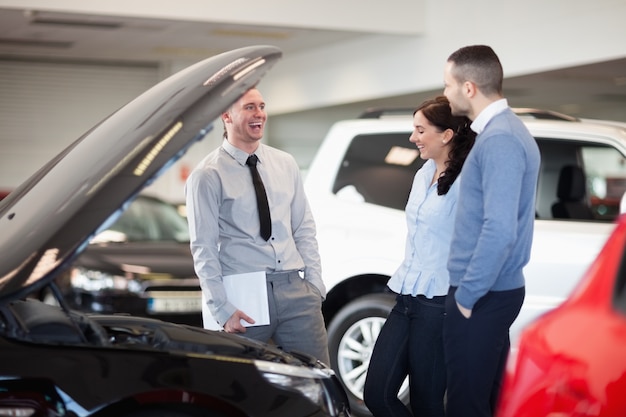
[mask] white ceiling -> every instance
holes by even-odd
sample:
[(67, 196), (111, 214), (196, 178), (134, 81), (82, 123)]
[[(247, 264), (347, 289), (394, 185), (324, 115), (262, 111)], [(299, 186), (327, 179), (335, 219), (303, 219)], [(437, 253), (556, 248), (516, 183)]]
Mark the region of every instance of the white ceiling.
[[(16, 59), (85, 60), (146, 63), (179, 62), (193, 62), (224, 51), (254, 44), (270, 44), (281, 48), (286, 55), (329, 46), (371, 35), (371, 31), (326, 29), (302, 26), (298, 27), (241, 24), (186, 20), (174, 20), (113, 15), (78, 14), (59, 11), (45, 12), (28, 12), (15, 8), (0, 8), (0, 58)], [(595, 117), (606, 117), (626, 121), (626, 52), (623, 58), (571, 68), (567, 68), (507, 79), (505, 83), (505, 93), (514, 106), (540, 107)], [(414, 105), (417, 97), (431, 92), (416, 92), (412, 94), (384, 98), (356, 104), (356, 106), (389, 105)]]
[(254, 44), (269, 44), (277, 46), (287, 53), (322, 47), (364, 36), (366, 32), (315, 29), (302, 27), (270, 27), (266, 25), (255, 26), (202, 21), (151, 19), (135, 17), (91, 15), (57, 12), (42, 12), (0, 8), (0, 55), (18, 57), (36, 57), (40, 58), (145, 62), (156, 62), (186, 60), (195, 61), (226, 51)]

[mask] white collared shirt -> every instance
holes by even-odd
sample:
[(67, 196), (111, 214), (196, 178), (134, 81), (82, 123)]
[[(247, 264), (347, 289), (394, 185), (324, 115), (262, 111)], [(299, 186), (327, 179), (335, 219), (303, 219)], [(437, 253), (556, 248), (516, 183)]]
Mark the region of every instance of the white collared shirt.
[(318, 288), (323, 298), (327, 294), (322, 279), (315, 225), (304, 190), (300, 172), (295, 159), (287, 153), (260, 143), (255, 153), (259, 160), (257, 167), (266, 189), (272, 219), (272, 235), (268, 242), (261, 238), (256, 198), (250, 170), (246, 163), (248, 154), (224, 140), (221, 147), (210, 153), (192, 172), (187, 180), (185, 190), (190, 233), (190, 244), (196, 272), (211, 312), (218, 323), (223, 325), (236, 309), (227, 299), (222, 281), (223, 276), (259, 271), (272, 272), (303, 270), (305, 279)]
[(481, 112), (472, 123), (470, 127), (475, 132), (479, 134), (483, 131), (488, 123), (494, 116), (508, 108), (508, 103), (507, 99), (503, 98), (492, 103), (482, 110)]

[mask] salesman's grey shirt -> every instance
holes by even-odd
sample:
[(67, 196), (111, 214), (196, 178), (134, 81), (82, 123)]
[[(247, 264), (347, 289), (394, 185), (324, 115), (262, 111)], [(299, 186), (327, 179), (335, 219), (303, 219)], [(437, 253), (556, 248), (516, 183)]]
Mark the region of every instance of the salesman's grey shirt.
[(272, 236), (267, 242), (260, 235), (260, 227), (255, 193), (250, 171), (246, 161), (249, 155), (224, 140), (222, 146), (209, 154), (190, 174), (185, 187), (187, 209), (190, 233), (190, 245), (196, 271), (209, 309), (217, 322), (222, 326), (237, 308), (227, 300), (222, 281), (222, 276), (257, 271), (275, 272), (299, 270), (304, 271), (304, 277), (317, 287), (324, 299), (326, 292), (321, 276), (321, 269), (314, 220), (305, 194), (301, 176), (297, 163), (291, 155), (280, 150), (261, 144), (255, 153), (259, 160), (257, 167), (267, 192), (272, 222)]

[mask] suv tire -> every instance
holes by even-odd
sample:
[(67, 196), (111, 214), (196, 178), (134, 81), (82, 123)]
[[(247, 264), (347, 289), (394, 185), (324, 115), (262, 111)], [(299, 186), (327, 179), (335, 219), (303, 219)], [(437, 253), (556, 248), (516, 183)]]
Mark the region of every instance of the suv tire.
[[(345, 387), (353, 413), (358, 416), (372, 416), (365, 405), (362, 396), (363, 388), (373, 348), (379, 333), (385, 321), (395, 304), (395, 296), (391, 294), (371, 294), (359, 298), (349, 303), (338, 312), (328, 327), (329, 349), (332, 367)], [(406, 405), (409, 401), (408, 382), (406, 379), (400, 391), (399, 397)]]

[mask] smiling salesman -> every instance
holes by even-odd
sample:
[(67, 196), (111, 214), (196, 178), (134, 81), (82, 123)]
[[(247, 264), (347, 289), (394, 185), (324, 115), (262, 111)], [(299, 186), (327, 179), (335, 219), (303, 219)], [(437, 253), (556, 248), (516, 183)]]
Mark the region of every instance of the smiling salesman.
[[(224, 138), (221, 146), (205, 157), (189, 176), (185, 188), (190, 234), (190, 245), (206, 305), (214, 319), (226, 332), (243, 334), (248, 337), (264, 342), (272, 341), (287, 351), (298, 351), (312, 355), (323, 362), (329, 364), (327, 336), (321, 309), (326, 290), (321, 277), (321, 268), (314, 220), (304, 190), (299, 168), (294, 158), (289, 154), (261, 143), (267, 118), (263, 97), (256, 88), (251, 88), (221, 116), (224, 126)], [(257, 325), (247, 309), (248, 305), (234, 305), (226, 292), (223, 278), (236, 281), (249, 273), (264, 275), (269, 313), (269, 324)], [(240, 285), (236, 291), (246, 291), (246, 285)], [(248, 294), (253, 297), (265, 296), (257, 294)]]

